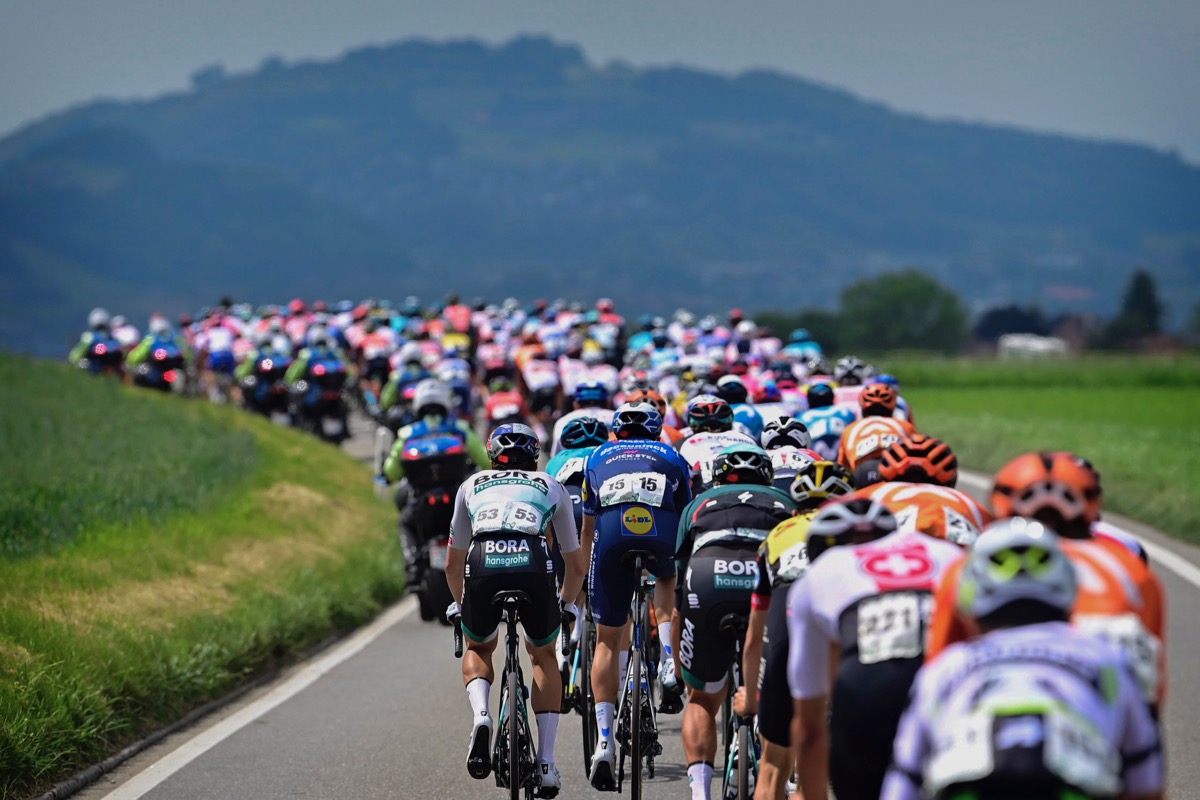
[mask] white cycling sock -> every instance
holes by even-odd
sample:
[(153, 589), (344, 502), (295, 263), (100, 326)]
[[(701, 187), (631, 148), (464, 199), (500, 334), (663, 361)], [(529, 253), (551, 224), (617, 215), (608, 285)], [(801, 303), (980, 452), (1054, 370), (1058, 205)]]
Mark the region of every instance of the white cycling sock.
[(660, 644), (663, 653), (666, 658), (673, 658), (672, 638), (672, 624), (670, 620), (658, 623), (658, 629)]
[(582, 612), (576, 616), (571, 636), (572, 643), (577, 643), (581, 640), (582, 634), (583, 616)]
[(472, 708), (473, 716), (477, 719), (488, 715), (489, 704), (490, 682), (482, 678), (476, 678), (469, 682), (465, 688)]
[(713, 774), (713, 765), (703, 762), (698, 762), (689, 765), (687, 769), (692, 800), (711, 800), (711, 781)]
[(595, 711), (598, 729), (601, 737), (609, 741), (610, 745), (615, 742), (615, 736), (613, 728), (613, 722), (615, 715), (615, 704), (610, 702), (597, 702)]
[(560, 716), (559, 712), (549, 711), (535, 713), (538, 730), (538, 746), (537, 759), (539, 763), (553, 763), (556, 737)]
[(629, 653), (628, 649), (620, 652), (618, 657), (620, 680), (618, 685), (621, 686), (625, 683), (628, 671)]

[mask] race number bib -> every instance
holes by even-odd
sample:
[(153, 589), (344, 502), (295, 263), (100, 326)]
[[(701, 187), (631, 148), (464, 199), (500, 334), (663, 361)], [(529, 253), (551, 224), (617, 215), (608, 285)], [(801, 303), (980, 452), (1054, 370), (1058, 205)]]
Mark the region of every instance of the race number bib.
[(994, 767), (993, 724), (994, 717), (989, 713), (979, 713), (938, 730), (933, 753), (925, 772), (924, 790), (931, 797), (950, 784), (969, 782), (982, 778), (992, 773)]
[(1045, 734), (1043, 759), (1047, 768), (1065, 782), (1085, 790), (1089, 795), (1116, 796), (1121, 790), (1120, 769), (1120, 756), (1102, 734), (1084, 718), (1056, 710), (1044, 716)]
[(886, 433), (884, 434), (872, 434), (865, 437), (857, 442), (855, 448), (855, 460), (861, 460), (872, 454), (885, 449), (889, 447), (901, 438), (893, 433)]
[(475, 514), (472, 519), (472, 526), (475, 533), (508, 532), (538, 535), (542, 533), (544, 516), (541, 510), (532, 504), (520, 501), (497, 501), (484, 504)]
[(576, 457), (568, 460), (560, 467), (554, 478), (561, 483), (565, 483), (575, 475), (583, 472), (586, 466), (586, 458)]
[(858, 647), (860, 664), (871, 664), (895, 659), (914, 658), (923, 652), (922, 630), (923, 622), (921, 597), (914, 593), (901, 593), (897, 592), (880, 595), (863, 601), (858, 607)]
[(661, 508), (666, 489), (666, 476), (656, 473), (631, 473), (612, 477), (604, 481), (599, 489), (598, 496), (602, 506), (612, 506), (629, 503), (637, 503)]
[(1082, 631), (1116, 644), (1124, 651), (1146, 700), (1151, 703), (1157, 700), (1160, 679), (1159, 666), (1161, 643), (1142, 623), (1134, 613), (1119, 616), (1085, 615), (1072, 617), (1072, 624)]
[(811, 458), (795, 450), (776, 450), (771, 452), (772, 463), (776, 473), (787, 470), (801, 471), (813, 462)]
[(805, 542), (798, 542), (779, 556), (777, 574), (778, 579), (783, 582), (791, 582), (801, 577), (807, 569), (809, 563)]

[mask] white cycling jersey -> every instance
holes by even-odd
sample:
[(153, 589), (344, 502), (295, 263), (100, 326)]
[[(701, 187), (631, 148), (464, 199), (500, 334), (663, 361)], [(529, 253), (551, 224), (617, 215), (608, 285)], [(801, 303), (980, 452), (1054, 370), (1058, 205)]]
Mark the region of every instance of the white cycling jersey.
[(531, 392), (554, 390), (559, 384), (558, 369), (557, 364), (552, 361), (537, 359), (530, 359), (521, 370), (526, 385)]
[(791, 693), (795, 699), (811, 699), (829, 694), (832, 645), (841, 644), (843, 659), (854, 658), (865, 665), (902, 658), (922, 656), (935, 585), (950, 564), (960, 558), (963, 550), (954, 545), (916, 532), (896, 531), (870, 543), (832, 547), (814, 560), (804, 578), (795, 582), (788, 596), (789, 655), (788, 670)]
[(469, 477), (458, 489), (448, 546), (467, 551), (475, 534), (506, 533), (545, 536), (550, 525), (562, 552), (569, 553), (580, 548), (570, 495), (557, 480), (545, 472), (512, 470), (484, 470)]
[(734, 431), (727, 432), (702, 432), (691, 435), (680, 444), (679, 451), (689, 466), (693, 477), (699, 475), (702, 482), (709, 485), (712, 481), (712, 464), (718, 454), (728, 446), (736, 444), (750, 444), (758, 447), (758, 442), (750, 435)]
[(551, 455), (557, 455), (562, 449), (560, 441), (563, 432), (569, 423), (575, 419), (590, 418), (599, 420), (611, 429), (615, 413), (612, 409), (590, 407), (586, 408), (573, 410), (561, 417), (554, 425), (552, 436), (552, 446)]
[(1041, 750), (1040, 756), (1019, 761), (1031, 780), (1048, 774), (1095, 797), (1153, 794), (1164, 789), (1164, 763), (1158, 731), (1122, 652), (1116, 646), (1072, 629), (1068, 623), (1053, 622), (993, 631), (973, 641), (956, 644), (921, 669), (915, 680), (912, 701), (902, 718), (895, 741), (893, 766), (885, 781), (882, 797), (886, 800), (916, 800), (958, 783), (967, 783), (992, 776), (1021, 780), (1025, 774), (995, 774), (996, 764), (1014, 764), (1013, 750)]
[(775, 479), (788, 478), (793, 478), (814, 461), (811, 455), (814, 451), (804, 450), (788, 445), (768, 451), (771, 458)]

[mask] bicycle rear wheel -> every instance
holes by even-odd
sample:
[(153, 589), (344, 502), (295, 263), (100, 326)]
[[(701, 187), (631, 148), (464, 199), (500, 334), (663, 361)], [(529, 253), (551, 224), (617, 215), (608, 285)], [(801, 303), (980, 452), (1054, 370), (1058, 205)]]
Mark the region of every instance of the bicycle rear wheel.
[(642, 653), (640, 648), (635, 647), (630, 658), (628, 675), (632, 681), (632, 690), (630, 696), (630, 709), (631, 769), (630, 794), (631, 800), (642, 800), (642, 746), (641, 725), (642, 703)]
[(508, 673), (507, 690), (509, 707), (507, 723), (508, 771), (510, 800), (519, 800), (524, 777), (521, 773), (521, 757), (518, 720), (521, 714), (520, 706), (522, 697), (516, 669)]
[(742, 724), (738, 731), (738, 751), (737, 796), (738, 800), (749, 800), (753, 796), (750, 789), (751, 766), (753, 755), (750, 725)]

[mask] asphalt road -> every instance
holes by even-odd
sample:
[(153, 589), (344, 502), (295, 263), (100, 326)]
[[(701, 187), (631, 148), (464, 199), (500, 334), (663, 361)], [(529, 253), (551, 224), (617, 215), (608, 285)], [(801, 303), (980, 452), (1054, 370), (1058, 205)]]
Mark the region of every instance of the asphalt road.
[[(234, 799), (277, 800), (300, 798), (379, 800), (386, 798), (495, 798), (505, 795), (491, 780), (475, 781), (467, 775), (464, 764), (470, 715), (448, 627), (419, 621), (411, 598), (393, 607), (366, 629), (284, 674), (281, 678), (139, 755), (76, 796), (85, 800), (169, 800)], [(1158, 567), (1168, 594), (1171, 686), (1166, 719), (1171, 798), (1200, 798), (1200, 654), (1193, 621), (1200, 613), (1200, 549), (1182, 544), (1130, 522), (1143, 539), (1159, 546), (1151, 558), (1168, 560), (1189, 577)], [(687, 799), (689, 795), (677, 717), (659, 717), (664, 749), (655, 779), (647, 783), (647, 797)], [(595, 797), (585, 782), (579, 716), (562, 717), (556, 755), (564, 781), (563, 798)], [(370, 428), (363, 419), (351, 426), (357, 437), (342, 447), (367, 462), (371, 456)], [(967, 477), (965, 488), (980, 492), (986, 481)], [(1184, 560), (1176, 565), (1172, 552)]]

